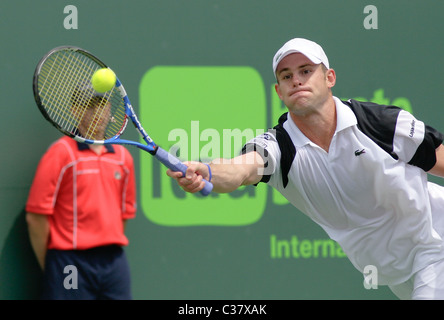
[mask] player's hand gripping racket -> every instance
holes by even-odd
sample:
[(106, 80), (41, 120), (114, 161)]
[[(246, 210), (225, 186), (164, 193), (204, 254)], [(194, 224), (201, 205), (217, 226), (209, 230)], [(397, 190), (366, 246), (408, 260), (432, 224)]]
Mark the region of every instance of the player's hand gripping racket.
[[(148, 152), (173, 171), (181, 171), (184, 175), (187, 168), (177, 157), (169, 153), (154, 143), (143, 128), (134, 111), (123, 85), (117, 77), (115, 85), (108, 91), (101, 93), (94, 90), (91, 83), (91, 79), (95, 71), (102, 68), (108, 68), (105, 64), (92, 54), (78, 47), (62, 46), (53, 49), (42, 58), (36, 68), (33, 80), (33, 90), (36, 103), (45, 118), (61, 132), (77, 141), (89, 144), (121, 144), (132, 145)], [(121, 134), (125, 130), (129, 117), (147, 145), (138, 142), (120, 139)], [(201, 191), (202, 195), (207, 195), (211, 192), (213, 187), (211, 183), (205, 180), (205, 187)]]

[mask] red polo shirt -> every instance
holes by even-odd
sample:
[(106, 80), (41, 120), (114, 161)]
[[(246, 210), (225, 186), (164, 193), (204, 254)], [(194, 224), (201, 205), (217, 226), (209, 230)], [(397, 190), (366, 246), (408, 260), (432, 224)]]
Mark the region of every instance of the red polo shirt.
[(114, 244), (124, 246), (128, 244), (128, 240), (124, 233), (123, 226), (123, 220), (135, 217), (136, 209), (136, 194), (133, 158), (127, 149), (120, 145), (106, 146), (99, 156), (85, 144), (81, 144), (68, 137), (62, 137), (51, 145), (40, 161), (31, 187), (26, 207), (27, 212), (48, 215), (50, 224), (50, 236), (48, 248), (66, 250), (77, 249), (81, 250), (105, 245)]

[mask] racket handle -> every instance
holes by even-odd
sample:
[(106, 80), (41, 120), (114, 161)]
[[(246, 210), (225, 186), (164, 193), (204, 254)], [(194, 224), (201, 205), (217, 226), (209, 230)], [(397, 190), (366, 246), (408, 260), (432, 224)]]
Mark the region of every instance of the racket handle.
[[(187, 167), (186, 165), (181, 162), (178, 158), (171, 154), (166, 151), (160, 147), (157, 147), (157, 150), (154, 156), (162, 163), (167, 167), (173, 171), (179, 171), (183, 173), (185, 175)], [(211, 193), (213, 187), (212, 183), (204, 179), (205, 185), (203, 189), (199, 192), (203, 195), (206, 196)]]

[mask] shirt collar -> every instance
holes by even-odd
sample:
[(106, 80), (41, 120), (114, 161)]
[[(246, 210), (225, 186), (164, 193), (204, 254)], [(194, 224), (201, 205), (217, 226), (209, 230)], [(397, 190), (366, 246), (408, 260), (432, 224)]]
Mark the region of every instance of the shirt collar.
[(335, 134), (340, 131), (352, 126), (357, 125), (357, 119), (351, 108), (344, 104), (341, 100), (336, 97), (333, 97), (335, 101), (337, 114), (337, 126), (335, 132)]
[[(79, 142), (77, 141), (78, 150), (80, 151), (89, 150), (89, 148), (88, 144)], [(105, 144), (106, 151), (110, 153), (115, 153), (114, 147), (113, 146), (109, 144)]]
[[(352, 110), (347, 106), (339, 99), (337, 97), (333, 97), (335, 102), (337, 118), (337, 124), (335, 134), (347, 128), (357, 124), (357, 120)], [(311, 142), (299, 129), (288, 114), (287, 121), (283, 125), (284, 127), (290, 135), (296, 147), (300, 147), (307, 144), (310, 144)]]

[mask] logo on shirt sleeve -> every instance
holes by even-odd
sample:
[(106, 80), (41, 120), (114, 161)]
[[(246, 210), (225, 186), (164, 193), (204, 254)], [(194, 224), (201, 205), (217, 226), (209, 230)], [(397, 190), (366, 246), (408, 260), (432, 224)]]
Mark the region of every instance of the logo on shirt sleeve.
[(415, 125), (416, 123), (414, 119), (411, 122), (410, 126), (411, 124), (411, 126), (409, 134), (409, 137), (413, 138), (415, 131)]

